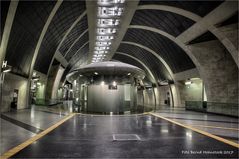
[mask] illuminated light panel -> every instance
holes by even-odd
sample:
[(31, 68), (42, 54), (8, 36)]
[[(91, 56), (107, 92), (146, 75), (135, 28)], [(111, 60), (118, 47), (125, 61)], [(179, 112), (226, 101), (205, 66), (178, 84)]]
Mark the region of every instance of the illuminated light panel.
[(107, 55), (100, 54), (98, 55), (92, 55), (95, 57), (102, 57)]
[(125, 2), (125, 0), (98, 0), (98, 4), (101, 5), (107, 6), (110, 5), (117, 4), (121, 4)]
[(97, 34), (100, 35), (114, 34), (116, 33), (116, 28), (98, 28), (97, 30)]
[(120, 23), (119, 19), (98, 19), (97, 24), (99, 27), (106, 27), (115, 26), (119, 25), (119, 21)]
[(95, 50), (101, 51), (104, 50), (108, 50), (110, 48), (108, 47), (95, 47)]
[(96, 24), (97, 22), (96, 35), (96, 40), (92, 60), (93, 64), (95, 62), (103, 61), (110, 49), (110, 47), (114, 38), (114, 37), (117, 32), (120, 22), (120, 15), (121, 17), (124, 10), (123, 5), (124, 7), (125, 0), (98, 0), (97, 5), (98, 3), (97, 19)]
[(101, 50), (102, 51), (94, 51), (94, 54), (107, 54), (108, 52), (109, 51), (105, 51)]
[(106, 17), (104, 18), (115, 16), (121, 16), (123, 12), (123, 8), (119, 7), (115, 6), (117, 7), (99, 7), (98, 12), (98, 16), (101, 17)]
[(106, 41), (97, 41), (96, 44), (96, 46), (109, 46), (113, 43)]
[(109, 41), (115, 38), (112, 36), (97, 36), (96, 39), (100, 41)]

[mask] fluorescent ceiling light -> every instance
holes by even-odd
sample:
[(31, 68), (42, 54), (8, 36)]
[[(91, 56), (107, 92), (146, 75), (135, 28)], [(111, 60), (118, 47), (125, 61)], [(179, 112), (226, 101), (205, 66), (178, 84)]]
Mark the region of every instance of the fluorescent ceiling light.
[(94, 54), (105, 54), (109, 52), (107, 51), (105, 51), (101, 50), (99, 51), (94, 51)]
[(104, 27), (111, 26), (115, 26), (119, 25), (119, 21), (120, 23), (119, 19), (98, 19), (97, 22), (98, 25), (101, 26), (106, 26)]
[(98, 46), (108, 46), (112, 44), (109, 40), (108, 42), (106, 41), (97, 41), (96, 44)]
[(112, 34), (116, 33), (116, 28), (98, 28), (97, 30), (97, 34), (101, 35)]
[(116, 86), (117, 84), (114, 80), (113, 82), (113, 86)]
[(115, 6), (117, 7), (98, 7), (98, 16), (101, 17), (108, 17), (117, 16), (121, 16), (123, 12), (123, 8), (119, 7)]
[(108, 50), (110, 48), (108, 47), (95, 47), (95, 50), (101, 51), (102, 50)]
[(113, 39), (115, 37), (111, 36), (97, 36), (96, 39), (100, 41), (108, 41)]
[(189, 81), (185, 81), (185, 85), (191, 85), (192, 83), (192, 81), (188, 80)]

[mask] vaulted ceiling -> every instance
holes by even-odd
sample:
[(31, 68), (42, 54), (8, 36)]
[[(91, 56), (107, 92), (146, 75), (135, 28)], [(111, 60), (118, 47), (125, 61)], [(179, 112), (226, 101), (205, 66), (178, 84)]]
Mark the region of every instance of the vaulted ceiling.
[[(88, 62), (90, 42), (89, 33), (89, 18), (85, 1), (64, 1), (60, 4), (56, 1), (20, 1), (18, 4), (11, 31), (5, 57), (9, 65), (13, 66), (13, 72), (23, 76), (28, 77), (30, 72), (30, 66), (34, 63), (34, 69), (45, 74), (48, 74), (50, 67), (53, 63), (55, 55), (60, 54), (68, 63), (66, 67), (65, 75), (73, 68), (78, 67)], [(172, 79), (168, 66), (174, 74), (180, 72), (196, 67), (188, 55), (173, 41), (165, 35), (166, 34), (174, 37), (178, 36), (193, 25), (195, 21), (189, 18), (171, 11), (155, 9), (153, 6), (163, 6), (172, 7), (180, 10), (187, 11), (202, 17), (206, 15), (224, 1), (150, 1), (140, 0), (129, 26), (117, 48), (112, 59), (128, 63), (140, 67), (146, 71), (151, 70), (155, 78), (161, 80)], [(10, 2), (8, 1), (1, 1), (1, 30), (3, 30)], [(155, 29), (164, 33), (163, 35), (145, 28), (146, 27)], [(40, 44), (39, 49), (36, 49), (37, 44)], [(36, 56), (36, 61), (33, 63), (34, 56)], [(41, 36), (44, 38), (39, 42)]]

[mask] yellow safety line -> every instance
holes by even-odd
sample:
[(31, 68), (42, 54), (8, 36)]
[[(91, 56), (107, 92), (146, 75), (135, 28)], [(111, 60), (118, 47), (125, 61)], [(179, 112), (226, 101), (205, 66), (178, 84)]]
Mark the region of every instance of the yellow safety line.
[(7, 159), (14, 155), (20, 151), (25, 148), (29, 145), (41, 138), (56, 128), (62, 124), (66, 121), (73, 117), (76, 114), (71, 114), (67, 116), (63, 119), (52, 126), (48, 128), (42, 132), (27, 140), (21, 144), (13, 148), (6, 152), (1, 156), (0, 155), (0, 159)]
[(152, 113), (148, 113), (152, 115), (168, 121), (172, 123), (176, 124), (185, 128), (192, 130), (196, 132), (212, 138), (222, 142), (238, 148), (239, 148), (239, 144), (233, 142), (217, 136), (201, 130), (197, 129), (193, 127), (182, 124), (172, 120), (159, 115), (151, 112)]
[(223, 129), (228, 130), (239, 131), (239, 129), (235, 128), (221, 127), (214, 126), (200, 125), (189, 125), (187, 126), (200, 127), (212, 128), (219, 129)]

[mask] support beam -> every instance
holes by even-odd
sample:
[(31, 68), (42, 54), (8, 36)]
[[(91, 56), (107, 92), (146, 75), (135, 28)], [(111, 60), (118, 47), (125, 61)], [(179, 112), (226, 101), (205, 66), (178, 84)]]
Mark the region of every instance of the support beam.
[(7, 48), (10, 35), (12, 26), (14, 19), (17, 8), (19, 1), (17, 0), (12, 0), (10, 3), (9, 9), (8, 12), (6, 19), (5, 24), (3, 31), (1, 43), (0, 50), (0, 73), (2, 70), (2, 64), (5, 58), (6, 54), (6, 52)]
[(161, 56), (151, 49), (145, 46), (138, 43), (127, 41), (123, 41), (120, 43), (125, 44), (132, 45), (138, 47), (139, 47), (149, 52), (155, 56), (166, 68), (170, 75), (172, 79), (174, 79), (174, 75), (170, 67), (164, 60)]
[(67, 53), (63, 56), (66, 57), (69, 52), (76, 43), (84, 34), (88, 32), (88, 29), (87, 29), (80, 35), (79, 36), (76, 40), (75, 38), (75, 40), (66, 52)]
[[(198, 23), (201, 23), (202, 20), (207, 26), (202, 29), (200, 30), (202, 31), (196, 29), (199, 33), (195, 36), (193, 36), (194, 38), (202, 34), (208, 30), (218, 38), (218, 39), (225, 47), (229, 52), (233, 58), (238, 67), (239, 67), (238, 58), (238, 53), (237, 46), (236, 46), (217, 28), (214, 25), (218, 23), (218, 21), (222, 21), (226, 19), (225, 17), (231, 15), (235, 14), (235, 10), (238, 10), (237, 6), (236, 1), (229, 1), (225, 2), (213, 11), (203, 18), (194, 13), (188, 11), (180, 8), (164, 5), (142, 5), (138, 7), (138, 10), (145, 10), (143, 9), (151, 10), (149, 9), (155, 10), (159, 10), (171, 12), (188, 18), (196, 22), (197, 22), (195, 25), (202, 25)], [(225, 14), (219, 10), (225, 7), (228, 8), (233, 7), (233, 9), (232, 10), (228, 9), (230, 10), (229, 15), (220, 16), (220, 14)], [(177, 37), (180, 38), (184, 33), (185, 35), (183, 36), (190, 36), (195, 34), (191, 34), (193, 31), (190, 33), (186, 33), (187, 31), (186, 30), (185, 32)], [(194, 39), (192, 37), (190, 40), (186, 40), (186, 42), (187, 42)], [(193, 27), (195, 26), (193, 24), (193, 26), (188, 29), (189, 30)], [(216, 16), (219, 18), (214, 18)]]
[(60, 62), (62, 66), (67, 67), (68, 63), (66, 59), (64, 58), (60, 52), (57, 52), (55, 56), (56, 59), (58, 59), (56, 60)]
[(74, 58), (75, 55), (83, 48), (85, 48), (83, 47), (89, 43), (89, 41), (88, 41), (82, 45), (71, 57), (71, 59), (69, 61), (73, 58)]
[[(194, 63), (196, 65), (197, 69), (200, 69), (200, 64), (195, 57), (191, 52), (186, 45), (179, 40), (178, 40), (173, 36), (164, 31), (162, 31), (162, 30), (151, 27), (139, 25), (130, 25), (129, 29), (130, 28), (137, 29), (141, 29), (151, 31), (161, 35), (168, 38), (169, 39), (177, 45), (188, 54), (188, 55)], [(199, 71), (200, 73), (200, 70)]]
[(41, 46), (43, 40), (50, 24), (57, 11), (61, 5), (63, 1), (59, 0), (58, 0), (55, 5), (50, 14), (45, 24), (38, 40), (34, 53), (30, 67), (29, 79), (31, 80), (32, 75), (34, 67), (36, 60), (37, 57)]
[[(35, 49), (34, 52), (32, 60), (30, 67), (28, 82), (28, 90), (27, 90), (29, 97), (30, 95), (30, 87), (32, 86), (30, 86), (33, 73), (34, 69), (34, 67), (39, 51), (43, 40), (50, 24), (57, 11), (61, 5), (63, 1), (59, 0), (58, 0), (55, 5), (50, 14), (43, 28), (39, 38)], [(31, 104), (29, 103), (31, 102), (27, 101), (28, 104)], [(27, 100), (30, 100), (28, 96)]]
[(208, 30), (214, 34), (230, 53), (238, 67), (239, 67), (238, 58), (238, 52), (237, 48), (233, 44), (219, 29), (215, 27), (215, 24), (217, 24), (224, 21), (229, 18), (233, 15), (238, 11), (238, 2), (236, 1), (226, 1), (223, 3), (207, 15), (200, 20), (187, 30), (178, 36), (177, 39), (186, 44), (204, 33)]
[(128, 54), (121, 52), (117, 52), (114, 54), (118, 54), (121, 55), (126, 56), (133, 59), (141, 64), (147, 71), (153, 80), (152, 82), (155, 83), (157, 83), (157, 81), (155, 77), (149, 68), (141, 61), (137, 58)]
[(201, 17), (196, 14), (186, 10), (179, 8), (171, 6), (163, 5), (142, 5), (138, 6), (137, 10), (158, 10), (171, 12), (177, 14), (188, 18), (194, 21), (198, 21), (201, 20)]
[(82, 18), (86, 15), (86, 11), (82, 13), (74, 22), (64, 35), (64, 36), (61, 40), (61, 41), (57, 47), (57, 48), (51, 61), (50, 66), (48, 69), (47, 77), (49, 74), (49, 72), (51, 68), (53, 62), (56, 54), (59, 50), (61, 46), (69, 34), (72, 30)]
[(237, 2), (230, 1), (226, 1), (203, 18), (183, 33), (176, 38), (180, 40), (184, 43), (187, 43), (206, 32), (210, 27), (218, 23), (222, 22), (230, 17), (234, 14), (235, 14), (238, 9)]

